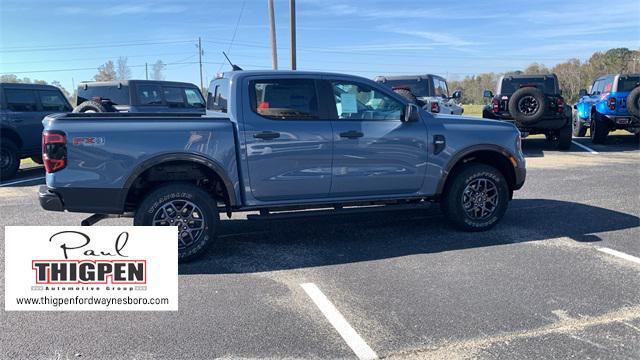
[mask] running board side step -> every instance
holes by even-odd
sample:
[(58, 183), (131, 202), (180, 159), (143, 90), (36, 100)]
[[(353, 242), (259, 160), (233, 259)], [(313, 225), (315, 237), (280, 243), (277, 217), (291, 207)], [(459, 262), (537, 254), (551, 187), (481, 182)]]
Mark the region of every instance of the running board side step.
[(409, 210), (423, 210), (433, 208), (431, 201), (417, 204), (376, 205), (368, 206), (340, 207), (339, 205), (333, 208), (325, 208), (308, 210), (276, 211), (272, 212), (267, 209), (261, 209), (259, 214), (250, 214), (246, 216), (248, 220), (289, 219), (333, 215), (343, 215), (367, 213)]
[(126, 214), (94, 214), (81, 221), (81, 226), (91, 226), (97, 223), (98, 222), (108, 218), (116, 218), (133, 217), (133, 215), (129, 213), (124, 213)]

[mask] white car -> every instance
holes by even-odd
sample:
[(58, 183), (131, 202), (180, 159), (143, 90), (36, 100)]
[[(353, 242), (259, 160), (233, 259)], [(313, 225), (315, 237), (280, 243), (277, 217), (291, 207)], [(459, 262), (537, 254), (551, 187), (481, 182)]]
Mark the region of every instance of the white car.
[(450, 97), (449, 95), (447, 82), (444, 78), (437, 75), (427, 74), (425, 75), (391, 76), (377, 76), (374, 80), (390, 87), (397, 93), (420, 105), (429, 112), (446, 114), (463, 115), (464, 108), (458, 103), (461, 96), (461, 91), (456, 89)]

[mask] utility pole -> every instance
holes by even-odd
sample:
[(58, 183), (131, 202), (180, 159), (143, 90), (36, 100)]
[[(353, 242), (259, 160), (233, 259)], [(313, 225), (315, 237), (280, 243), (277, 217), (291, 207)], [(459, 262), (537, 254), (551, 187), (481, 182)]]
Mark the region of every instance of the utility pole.
[(146, 80), (148, 80), (148, 63), (145, 62), (145, 68)]
[(200, 89), (204, 89), (203, 81), (203, 77), (202, 58), (202, 50), (201, 39), (199, 36), (198, 40), (198, 44), (199, 62), (200, 82)]
[(290, 0), (290, 28), (291, 50), (291, 69), (296, 71), (296, 30), (295, 7), (295, 0)]
[(269, 14), (270, 32), (272, 52), (272, 65), (274, 70), (278, 70), (277, 55), (276, 35), (275, 24), (274, 7), (273, 0), (268, 0), (268, 10)]

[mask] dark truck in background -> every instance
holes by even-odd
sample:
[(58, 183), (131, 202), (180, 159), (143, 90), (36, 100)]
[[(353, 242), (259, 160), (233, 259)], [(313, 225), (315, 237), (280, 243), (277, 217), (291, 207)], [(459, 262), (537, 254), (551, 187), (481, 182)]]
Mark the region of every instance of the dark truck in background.
[(434, 115), (420, 108), (386, 86), (363, 78), (340, 74), (293, 71), (232, 71), (211, 82), (209, 90), (208, 117), (195, 114), (76, 113), (49, 116), (44, 120), (43, 155), (47, 172), (46, 185), (39, 189), (40, 204), (45, 210), (96, 213), (85, 220), (87, 226), (107, 216), (134, 216), (134, 225), (179, 226), (178, 253), (181, 260), (196, 257), (215, 241), (219, 226), (219, 213), (260, 210), (261, 216), (301, 209), (334, 208), (347, 213), (350, 206), (406, 204), (427, 201), (439, 202), (445, 215), (456, 227), (468, 231), (488, 230), (501, 219), (513, 194), (525, 181), (525, 159), (520, 147), (520, 134), (512, 124), (450, 115)]
[(83, 113), (126, 112), (172, 112), (205, 114), (205, 102), (200, 91), (196, 85), (190, 83), (152, 80), (126, 80), (128, 81), (82, 82), (78, 87), (77, 105), (73, 111)]
[(42, 121), (45, 116), (53, 113), (70, 112), (73, 108), (59, 88), (49, 85), (10, 83), (0, 83), (0, 178), (4, 180), (14, 178), (20, 166), (20, 160), (24, 158), (31, 158), (35, 162), (41, 164), (41, 136), (43, 128)]
[(523, 137), (536, 134), (544, 134), (548, 140), (555, 142), (558, 148), (562, 150), (567, 150), (571, 147), (572, 137), (572, 108), (566, 104), (562, 95), (556, 74), (546, 74), (544, 75), (508, 75), (500, 77), (497, 83), (496, 95), (489, 90), (485, 90), (484, 97), (490, 99), (490, 103), (483, 108), (483, 118), (506, 121), (514, 123), (520, 131)]

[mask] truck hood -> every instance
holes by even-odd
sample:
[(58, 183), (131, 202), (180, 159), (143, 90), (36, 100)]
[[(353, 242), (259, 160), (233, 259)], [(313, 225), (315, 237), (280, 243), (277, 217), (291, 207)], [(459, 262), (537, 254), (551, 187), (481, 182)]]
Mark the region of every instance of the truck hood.
[(518, 129), (511, 122), (496, 120), (475, 117), (455, 115), (443, 114), (431, 114), (442, 120), (445, 124), (460, 125), (464, 125), (481, 126), (494, 127), (507, 128)]

